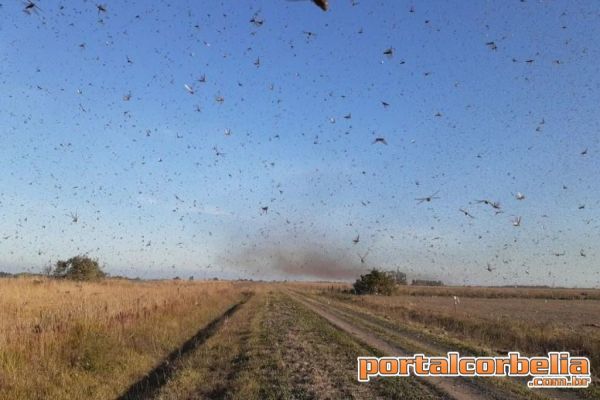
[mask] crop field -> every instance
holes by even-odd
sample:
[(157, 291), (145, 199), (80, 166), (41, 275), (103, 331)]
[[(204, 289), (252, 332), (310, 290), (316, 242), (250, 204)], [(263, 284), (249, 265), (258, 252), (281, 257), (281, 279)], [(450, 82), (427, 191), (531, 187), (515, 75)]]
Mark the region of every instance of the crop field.
[(81, 283), (39, 278), (8, 278), (0, 281), (0, 398), (5, 399), (183, 399), (215, 399), (400, 398), (404, 399), (469, 398), (499, 399), (506, 398), (598, 398), (597, 384), (585, 390), (528, 390), (522, 381), (510, 378), (437, 380), (410, 378), (376, 379), (364, 384), (356, 380), (356, 357), (367, 355), (395, 355), (419, 352), (436, 355), (452, 350), (479, 355), (502, 354), (509, 349), (537, 355), (550, 350), (566, 350), (591, 357), (594, 379), (598, 377), (600, 346), (600, 300), (595, 299), (599, 291), (588, 291), (589, 299), (558, 300), (561, 290), (547, 289), (528, 298), (528, 289), (507, 289), (506, 296), (498, 296), (498, 289), (479, 288), (456, 304), (446, 291), (474, 291), (468, 288), (422, 288), (409, 295), (404, 287), (394, 296), (350, 295), (341, 284), (260, 283), (224, 281), (143, 281), (111, 280)]

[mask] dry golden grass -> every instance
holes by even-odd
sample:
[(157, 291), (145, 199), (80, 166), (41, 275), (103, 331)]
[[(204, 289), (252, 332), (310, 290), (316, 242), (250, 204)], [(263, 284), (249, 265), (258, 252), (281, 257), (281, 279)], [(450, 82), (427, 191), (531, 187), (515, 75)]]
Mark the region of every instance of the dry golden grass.
[(453, 297), (432, 296), (428, 297), (398, 296), (374, 296), (363, 298), (363, 302), (377, 304), (387, 308), (401, 306), (410, 311), (421, 312), (427, 314), (436, 313), (450, 315), (458, 319), (481, 319), (500, 322), (509, 321), (540, 326), (549, 326), (556, 328), (582, 329), (600, 332), (600, 329), (590, 325), (595, 323), (600, 328), (600, 300), (562, 300), (531, 298), (525, 300), (521, 298), (479, 298), (459, 297), (459, 303), (455, 306)]
[(20, 278), (16, 279), (0, 279), (0, 398), (23, 399), (47, 398), (58, 399), (87, 398), (114, 398), (148, 371), (167, 354), (176, 348), (200, 328), (240, 300), (248, 286), (229, 282), (198, 282), (176, 281), (137, 282), (121, 280), (110, 280), (94, 283), (81, 283), (44, 279)]
[[(433, 296), (446, 297), (458, 296), (462, 298), (516, 298), (539, 299), (572, 300), (600, 300), (600, 289), (588, 288), (557, 288), (535, 287), (492, 287), (470, 286), (424, 286), (402, 285), (397, 287), (396, 291), (396, 295), (416, 296), (422, 296), (429, 297)], [(286, 285), (304, 290), (311, 291), (333, 289), (337, 290), (342, 289), (350, 290), (353, 286), (349, 283), (335, 282), (291, 282)]]
[(600, 289), (558, 288), (532, 287), (478, 287), (444, 286), (440, 287), (418, 286), (407, 285), (398, 287), (398, 294), (402, 295), (419, 296), (451, 296), (483, 298), (525, 298), (572, 300), (578, 299), (585, 300), (600, 300)]

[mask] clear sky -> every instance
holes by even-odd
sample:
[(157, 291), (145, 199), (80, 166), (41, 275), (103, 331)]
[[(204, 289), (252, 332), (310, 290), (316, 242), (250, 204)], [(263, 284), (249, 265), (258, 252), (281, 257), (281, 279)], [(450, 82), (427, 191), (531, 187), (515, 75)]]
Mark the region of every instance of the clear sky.
[[(0, 270), (40, 270), (43, 266), (82, 252), (98, 258), (112, 274), (146, 277), (197, 276), (308, 279), (351, 279), (372, 267), (406, 270), (410, 277), (433, 278), (457, 284), (542, 284), (566, 286), (600, 286), (600, 4), (589, 1), (435, 1), (427, 2), (330, 0), (330, 10), (325, 13), (309, 1), (107, 1), (102, 12), (94, 2), (38, 0), (28, 15), (22, 2), (10, 0), (0, 6)], [(500, 202), (499, 210), (475, 200)], [(435, 194), (431, 201), (416, 201)]]

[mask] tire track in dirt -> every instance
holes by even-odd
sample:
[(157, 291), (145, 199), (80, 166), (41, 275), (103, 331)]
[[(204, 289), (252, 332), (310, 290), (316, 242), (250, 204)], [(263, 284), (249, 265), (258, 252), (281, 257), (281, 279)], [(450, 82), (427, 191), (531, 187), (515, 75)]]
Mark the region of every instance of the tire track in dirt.
[[(408, 351), (383, 339), (372, 332), (348, 321), (339, 315), (328, 306), (310, 299), (299, 293), (295, 292), (286, 291), (287, 294), (295, 300), (327, 320), (333, 325), (349, 334), (359, 341), (364, 343), (386, 354), (400, 356), (406, 356), (410, 355)], [(463, 378), (441, 378), (419, 377), (424, 383), (451, 398), (458, 400), (466, 400), (485, 399), (502, 400), (507, 398), (516, 399), (521, 398), (515, 393), (507, 393), (498, 389), (500, 388), (484, 386)]]
[[(359, 321), (363, 328), (381, 332), (386, 336), (393, 340), (393, 344), (397, 347), (404, 350), (409, 349), (415, 352), (438, 355), (444, 355), (449, 351), (456, 350), (425, 335), (417, 334), (411, 329), (406, 328), (402, 329), (393, 327), (388, 321), (377, 320), (376, 315), (368, 315), (356, 310), (352, 310), (333, 305), (328, 302), (328, 311), (333, 313), (343, 319)], [(547, 388), (549, 389), (533, 389), (528, 392), (529, 396), (538, 399), (575, 400), (582, 400), (590, 398), (583, 393), (576, 390)], [(498, 392), (496, 397), (501, 398), (508, 395), (512, 398), (518, 397), (518, 393), (514, 393), (514, 390), (509, 392), (505, 389), (497, 387), (490, 387), (494, 392)], [(500, 354), (484, 354), (471, 350), (464, 350), (460, 352), (472, 356), (483, 355), (490, 356), (495, 356)], [(293, 292), (301, 296), (306, 300), (322, 306), (324, 305), (316, 300), (299, 292)], [(511, 379), (515, 382), (520, 382), (525, 389), (528, 379), (524, 378), (516, 377)], [(476, 386), (482, 386), (481, 381), (470, 381)]]
[(196, 349), (217, 332), (223, 323), (241, 308), (241, 307), (253, 294), (249, 294), (243, 299), (229, 308), (222, 314), (200, 330), (178, 348), (170, 353), (165, 359), (143, 377), (127, 389), (117, 400), (135, 400), (151, 398), (156, 395), (160, 389), (178, 369), (178, 360), (185, 356)]

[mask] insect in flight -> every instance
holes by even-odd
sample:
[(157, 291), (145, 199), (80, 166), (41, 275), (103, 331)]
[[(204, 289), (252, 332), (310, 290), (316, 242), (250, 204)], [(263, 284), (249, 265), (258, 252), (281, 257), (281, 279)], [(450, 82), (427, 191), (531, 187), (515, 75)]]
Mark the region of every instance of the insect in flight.
[(329, 7), (328, 0), (313, 0), (314, 5), (315, 4), (324, 11), (327, 11)]
[(375, 144), (380, 143), (386, 145), (388, 144), (385, 138), (381, 137), (376, 137), (372, 143), (373, 144)]
[(31, 1), (26, 1), (28, 2), (24, 2), (24, 7), (23, 12), (24, 12), (29, 15), (31, 15), (31, 13), (36, 12), (41, 9), (37, 6), (37, 4)]
[(434, 199), (438, 199), (440, 198), (436, 196), (439, 192), (440, 191), (436, 191), (435, 193), (430, 196), (425, 197), (421, 198), (414, 199), (418, 201), (418, 204), (420, 204), (424, 202), (430, 202)]
[(460, 207), (459, 211), (464, 214), (464, 215), (473, 219), (476, 218), (466, 210), (461, 208)]
[[(328, 0), (311, 0), (312, 2), (324, 11), (328, 11), (329, 7), (329, 5)], [(301, 0), (287, 0), (290, 1), (303, 1)]]

